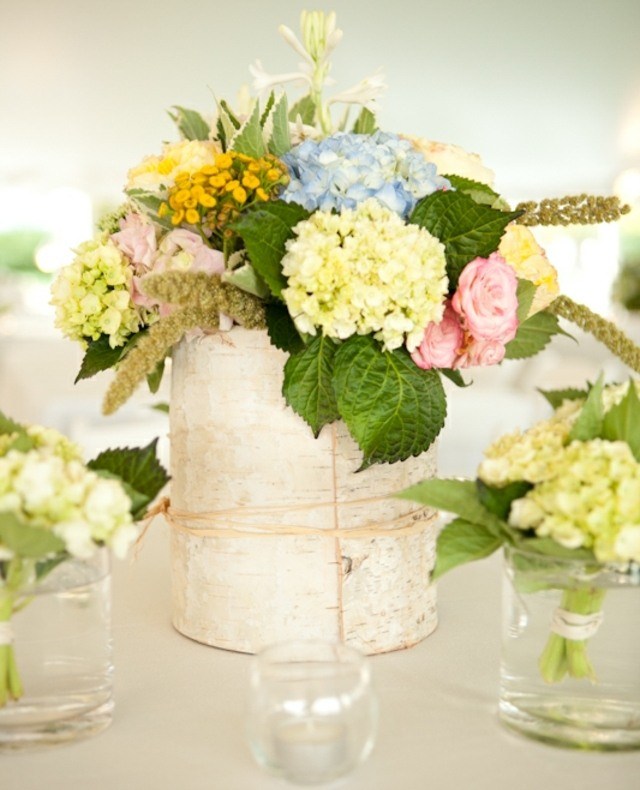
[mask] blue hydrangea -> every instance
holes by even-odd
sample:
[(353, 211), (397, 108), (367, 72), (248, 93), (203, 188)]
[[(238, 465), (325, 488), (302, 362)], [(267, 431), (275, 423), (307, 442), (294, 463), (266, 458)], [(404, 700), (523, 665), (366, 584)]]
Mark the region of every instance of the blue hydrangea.
[(283, 157), (292, 179), (280, 197), (285, 201), (298, 203), (310, 211), (352, 209), (369, 198), (374, 198), (393, 211), (404, 217), (408, 216), (419, 199), (437, 190), (450, 187), (450, 182), (437, 175), (435, 164), (427, 162), (420, 152), (415, 150), (410, 142), (393, 134), (378, 131), (372, 135), (348, 133), (338, 133), (319, 141), (307, 140), (294, 148)]

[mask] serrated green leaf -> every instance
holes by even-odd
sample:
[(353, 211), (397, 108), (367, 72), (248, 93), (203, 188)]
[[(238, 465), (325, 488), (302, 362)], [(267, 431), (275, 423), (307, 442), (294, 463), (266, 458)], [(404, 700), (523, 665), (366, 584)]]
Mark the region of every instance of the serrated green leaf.
[(304, 125), (313, 125), (315, 117), (316, 107), (314, 102), (310, 95), (307, 95), (298, 100), (291, 108), (289, 112), (289, 120), (293, 122), (297, 121), (299, 115)]
[(500, 199), (500, 195), (494, 191), (491, 187), (483, 183), (457, 175), (442, 174), (457, 191), (461, 192), (470, 196), (476, 203), (490, 206), (494, 206), (495, 202)]
[(333, 372), (335, 355), (338, 347), (332, 339), (319, 336), (300, 351), (290, 356), (285, 365), (284, 372), (283, 394), (287, 403), (310, 425), (316, 438), (323, 426), (332, 422), (339, 418), (333, 383)]
[(435, 369), (426, 371), (417, 367), (405, 351), (383, 352), (379, 344), (369, 336), (352, 336), (340, 345), (336, 353), (334, 382), (339, 412), (353, 437), (363, 452), (362, 470), (374, 463), (393, 463), (421, 453), (428, 449), (442, 428), (446, 413), (446, 402), (441, 380)]
[(265, 124), (275, 102), (275, 92), (272, 90), (270, 93), (265, 106), (262, 112), (260, 122), (263, 128)]
[(143, 513), (144, 507), (153, 500), (170, 478), (158, 460), (156, 454), (157, 438), (148, 445), (142, 448), (122, 448), (110, 449), (103, 452), (86, 465), (95, 472), (104, 471), (116, 476), (138, 493), (147, 498), (144, 506), (138, 505), (138, 509), (133, 513), (134, 518), (139, 518)]
[(0, 410), (0, 435), (8, 435), (16, 433), (21, 434), (27, 433), (25, 427), (8, 417), (2, 412)]
[(471, 385), (472, 382), (465, 382), (459, 370), (456, 370), (440, 368), (439, 373), (444, 376), (451, 381), (457, 386), (461, 388), (465, 388)]
[(497, 249), (505, 228), (511, 221), (520, 216), (520, 212), (503, 212), (484, 205), (479, 205), (469, 196), (462, 192), (438, 191), (424, 198), (417, 204), (408, 221), (425, 228), (445, 245), (449, 286), (452, 291), (456, 288), (459, 276), (466, 264), (477, 257), (487, 257)]
[(260, 122), (260, 111), (258, 102), (255, 101), (250, 115), (234, 135), (228, 142), (228, 148), (239, 153), (256, 158), (262, 157), (266, 152), (262, 134), (262, 128)]
[(291, 354), (295, 354), (304, 348), (305, 344), (297, 330), (293, 321), (285, 305), (278, 303), (271, 303), (266, 305), (266, 316), (267, 330), (271, 343), (277, 348)]
[(520, 324), (526, 320), (534, 298), (536, 290), (536, 286), (529, 280), (518, 278), (517, 293), (518, 306), (517, 315), (517, 319)]
[(504, 540), (483, 526), (475, 523), (471, 523), (461, 518), (456, 518), (444, 527), (437, 539), (436, 562), (432, 576), (433, 580), (440, 578), (446, 572), (460, 565), (487, 557), (492, 554), (503, 545)]
[(250, 264), (246, 263), (237, 268), (224, 272), (221, 278), (224, 282), (230, 283), (241, 289), (258, 297), (264, 299), (270, 295), (270, 290), (264, 281)]
[(78, 383), (81, 380), (90, 378), (100, 372), (108, 369), (114, 366), (120, 360), (122, 353), (122, 347), (112, 348), (109, 344), (109, 337), (103, 334), (98, 340), (90, 341), (85, 352), (80, 369), (74, 383)]
[(626, 394), (622, 401), (610, 408), (604, 416), (601, 438), (611, 441), (622, 441), (628, 444), (636, 460), (640, 462), (640, 403), (634, 382), (631, 380)]
[(590, 390), (583, 406), (568, 435), (568, 441), (589, 441), (596, 438), (600, 438), (603, 429), (604, 411), (602, 394), (603, 388), (603, 378), (602, 373), (598, 379)]
[(588, 393), (588, 389), (566, 388), (568, 389), (546, 390), (538, 389), (538, 391), (549, 403), (553, 409), (559, 408), (565, 400), (577, 400), (586, 398)]
[(410, 500), (444, 511), (456, 514), (466, 521), (474, 524), (483, 526), (495, 536), (502, 535), (504, 527), (498, 518), (481, 503), (475, 481), (471, 480), (443, 479), (428, 479), (401, 491), (394, 496), (398, 498)]
[(19, 557), (35, 559), (44, 558), (64, 550), (64, 542), (49, 530), (32, 526), (24, 523), (11, 512), (0, 512), (0, 542)]
[(514, 481), (500, 488), (489, 486), (482, 481), (478, 479), (476, 485), (480, 502), (492, 513), (503, 521), (507, 521), (513, 500), (523, 497), (533, 487), (532, 484), (525, 481)]
[(278, 98), (273, 105), (263, 124), (263, 133), (268, 151), (277, 157), (281, 157), (291, 149), (291, 142), (288, 117), (288, 111), (286, 94), (282, 93)]
[(153, 372), (147, 375), (147, 382), (149, 390), (152, 394), (157, 393), (161, 384), (165, 367), (165, 360), (161, 359), (157, 364)]
[(268, 286), (274, 296), (280, 298), (282, 290), (288, 282), (282, 273), (282, 259), (285, 253), (285, 242), (293, 236), (293, 229), (299, 221), (308, 218), (309, 212), (297, 204), (280, 201), (273, 201), (261, 205), (241, 215), (240, 219), (230, 225), (242, 238), (252, 265)]
[(160, 217), (158, 212), (161, 205), (165, 201), (157, 195), (138, 188), (126, 190), (127, 196), (131, 199), (144, 214), (156, 224), (167, 230), (172, 230), (174, 227), (169, 219)]
[(170, 112), (168, 113), (177, 126), (182, 136), (187, 140), (195, 140), (204, 141), (208, 140), (211, 130), (208, 123), (204, 119), (198, 112), (178, 106), (173, 106), (174, 113)]
[(547, 346), (553, 336), (562, 333), (556, 316), (545, 311), (540, 311), (521, 323), (513, 340), (506, 344), (505, 359), (521, 359), (535, 355)]
[(225, 101), (217, 101), (218, 115), (216, 126), (218, 133), (218, 137), (225, 151), (227, 150), (229, 141), (231, 140), (240, 126), (240, 122), (233, 114)]
[(355, 134), (373, 134), (377, 128), (377, 124), (375, 116), (372, 112), (365, 107), (363, 107), (356, 120), (352, 130)]

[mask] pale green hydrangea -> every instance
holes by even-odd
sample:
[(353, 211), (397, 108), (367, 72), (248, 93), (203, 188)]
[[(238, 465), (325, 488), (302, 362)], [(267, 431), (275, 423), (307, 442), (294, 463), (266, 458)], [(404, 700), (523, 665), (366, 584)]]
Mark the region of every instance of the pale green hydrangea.
[(127, 260), (112, 241), (102, 237), (81, 244), (73, 262), (60, 271), (52, 287), (52, 303), (56, 308), (55, 324), (66, 336), (85, 343), (107, 334), (111, 348), (121, 347), (127, 341), (128, 337), (138, 331), (142, 324), (141, 315), (131, 299), (130, 291), (132, 272)]
[(295, 237), (287, 242), (287, 251), (282, 261), (284, 274), (288, 279), (288, 287), (282, 291), (287, 307), (298, 329), (314, 336), (319, 328), (325, 336), (344, 339), (354, 334), (373, 334), (389, 351), (405, 344), (411, 352), (421, 343), (426, 325), (441, 320), (448, 286), (444, 246), (423, 228), (405, 222), (395, 213), (374, 200), (367, 200), (354, 209), (344, 209), (340, 214), (318, 211), (295, 227)]
[(557, 453), (552, 469), (548, 469), (546, 479), (536, 485), (522, 498), (512, 503), (509, 519), (510, 525), (523, 529), (534, 529), (538, 537), (549, 537), (567, 548), (585, 547), (592, 550), (599, 562), (640, 561), (640, 465), (625, 442), (611, 442), (599, 439), (586, 442), (574, 441)]
[(87, 468), (80, 459), (66, 457), (69, 448), (63, 447), (59, 456), (51, 446), (45, 445), (25, 452), (11, 450), (0, 458), (0, 512), (11, 512), (27, 525), (50, 530), (64, 542), (66, 550), (75, 557), (84, 558), (91, 556), (99, 543), (109, 545), (116, 555), (122, 557), (138, 534), (130, 513), (131, 501), (119, 481), (102, 477)]

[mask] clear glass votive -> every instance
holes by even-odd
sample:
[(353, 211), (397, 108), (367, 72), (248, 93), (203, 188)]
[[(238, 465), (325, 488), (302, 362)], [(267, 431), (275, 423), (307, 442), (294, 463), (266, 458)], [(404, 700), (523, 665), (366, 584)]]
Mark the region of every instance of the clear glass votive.
[(295, 783), (308, 785), (330, 781), (348, 772), (369, 756), (374, 743), (377, 719), (377, 704), (371, 685), (369, 664), (362, 654), (346, 645), (312, 641), (282, 643), (268, 648), (254, 658), (250, 672), (250, 692), (248, 718), (248, 735), (253, 756), (262, 767)]

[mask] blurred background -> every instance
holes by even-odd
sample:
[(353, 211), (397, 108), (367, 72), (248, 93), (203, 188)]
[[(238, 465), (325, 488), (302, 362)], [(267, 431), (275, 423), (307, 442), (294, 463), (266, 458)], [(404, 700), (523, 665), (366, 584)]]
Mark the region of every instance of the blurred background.
[[(276, 32), (281, 22), (296, 30), (301, 9), (335, 10), (345, 37), (332, 58), (337, 90), (345, 89), (381, 66), (389, 87), (378, 119), (384, 129), (455, 143), (479, 154), (496, 175), (496, 188), (511, 202), (583, 192), (618, 194), (637, 208), (620, 225), (546, 230), (537, 235), (560, 274), (562, 292), (615, 319), (640, 341), (635, 315), (640, 308), (640, 103), (640, 2), (634, 0), (541, 0), (531, 3), (496, 0), (480, 2), (425, 0), (302, 2), (298, 0), (193, 0), (183, 5), (165, 0), (52, 0), (0, 0), (0, 408), (18, 419), (47, 422), (71, 433), (91, 450), (116, 441), (136, 442), (167, 431), (166, 416), (150, 406), (168, 398), (167, 381), (157, 397), (141, 394), (114, 418), (100, 418), (100, 401), (110, 373), (73, 386), (82, 350), (53, 330), (48, 288), (53, 272), (71, 260), (73, 246), (92, 235), (96, 219), (119, 204), (127, 170), (177, 135), (165, 110), (176, 104), (214, 115), (214, 96), (234, 102), (241, 86), (250, 83), (249, 64), (260, 58), (267, 72), (295, 71), (297, 58)], [(555, 339), (551, 352), (526, 363), (508, 363), (477, 376), (474, 404), (487, 405), (481, 440), (538, 416), (534, 387), (579, 386), (603, 367), (611, 378), (627, 375), (604, 349), (580, 336), (580, 346), (567, 339)], [(449, 447), (464, 455), (469, 428), (464, 421), (468, 394), (453, 392), (445, 437)]]

